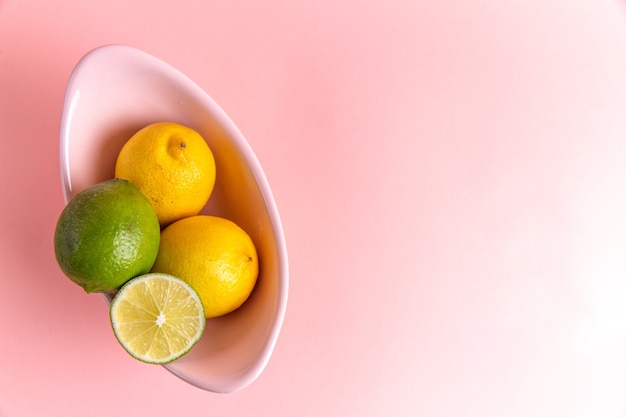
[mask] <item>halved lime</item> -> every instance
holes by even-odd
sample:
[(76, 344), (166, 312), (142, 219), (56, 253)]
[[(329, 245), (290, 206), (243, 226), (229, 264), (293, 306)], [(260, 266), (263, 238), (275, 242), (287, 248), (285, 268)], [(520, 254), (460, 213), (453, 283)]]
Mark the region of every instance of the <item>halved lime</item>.
[(132, 356), (141, 361), (154, 364), (166, 364), (186, 354), (200, 338), (204, 330), (206, 321), (201, 301), (196, 291), (184, 281), (171, 275), (159, 273), (149, 273), (132, 279), (123, 285), (112, 301), (110, 307), (110, 319), (115, 336), (124, 349)]

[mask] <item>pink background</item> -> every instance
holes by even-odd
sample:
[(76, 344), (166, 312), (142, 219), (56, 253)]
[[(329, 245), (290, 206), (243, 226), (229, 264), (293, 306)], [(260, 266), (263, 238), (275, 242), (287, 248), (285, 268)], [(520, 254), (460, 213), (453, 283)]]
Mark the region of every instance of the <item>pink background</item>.
[[(624, 4), (617, 0), (528, 0), (280, 1), (0, 0), (0, 176), (3, 182), (0, 201), (0, 416), (222, 415), (233, 416), (336, 416), (625, 417), (626, 409), (626, 28)], [(98, 295), (87, 295), (61, 275), (53, 258), (52, 233), (63, 205), (59, 173), (58, 134), (66, 81), (76, 61), (95, 46), (119, 42), (145, 50), (185, 72), (215, 98), (244, 132), (264, 167), (282, 216), (290, 256), (290, 297), (283, 330), (265, 372), (251, 386), (236, 394), (215, 394), (187, 385), (161, 368), (133, 361), (117, 344), (110, 329), (106, 306)]]

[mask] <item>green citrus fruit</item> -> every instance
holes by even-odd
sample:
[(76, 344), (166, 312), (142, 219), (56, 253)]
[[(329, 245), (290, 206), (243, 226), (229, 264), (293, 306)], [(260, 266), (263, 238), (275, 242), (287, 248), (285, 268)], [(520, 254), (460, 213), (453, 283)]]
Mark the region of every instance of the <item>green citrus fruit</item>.
[(118, 288), (131, 278), (148, 272), (156, 259), (160, 240), (160, 228), (157, 216), (151, 204), (135, 185), (125, 180), (113, 179), (93, 185), (78, 194), (66, 205), (57, 222), (54, 238), (54, 244), (56, 259), (63, 273), (87, 292), (107, 292)]
[(202, 304), (196, 291), (185, 282), (171, 275), (152, 273), (133, 278), (122, 287), (113, 299), (110, 306), (110, 320), (116, 338), (129, 354), (140, 361), (156, 364), (168, 363), (186, 354), (200, 338), (204, 330), (206, 322)]

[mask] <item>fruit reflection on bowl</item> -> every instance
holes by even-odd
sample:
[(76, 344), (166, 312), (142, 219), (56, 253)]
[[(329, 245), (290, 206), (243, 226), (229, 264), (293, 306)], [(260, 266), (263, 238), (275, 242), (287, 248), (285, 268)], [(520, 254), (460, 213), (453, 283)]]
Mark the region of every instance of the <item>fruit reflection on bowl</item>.
[[(205, 138), (215, 156), (217, 175), (214, 191), (207, 205), (201, 213), (225, 217), (240, 225), (252, 238), (258, 251), (260, 270), (256, 287), (248, 300), (238, 310), (221, 317), (208, 320), (202, 339), (187, 355), (164, 367), (175, 375), (195, 386), (212, 392), (232, 392), (242, 389), (257, 379), (267, 364), (276, 344), (286, 310), (288, 283), (287, 253), (280, 219), (271, 190), (261, 166), (245, 138), (228, 116), (205, 92), (186, 76), (168, 64), (142, 51), (123, 45), (108, 45), (94, 49), (81, 59), (71, 75), (67, 88), (60, 133), (60, 160), (63, 191), (66, 204), (76, 194), (89, 186), (113, 177), (116, 157), (124, 143), (134, 132), (151, 123), (161, 121), (173, 121), (193, 127)], [(104, 298), (110, 303), (110, 295)]]

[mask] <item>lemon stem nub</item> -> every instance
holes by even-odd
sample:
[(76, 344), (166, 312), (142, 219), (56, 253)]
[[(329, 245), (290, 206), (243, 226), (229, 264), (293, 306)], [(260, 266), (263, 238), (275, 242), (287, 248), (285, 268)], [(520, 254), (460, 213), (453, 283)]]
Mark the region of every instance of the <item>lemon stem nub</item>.
[(187, 147), (186, 146), (186, 143), (185, 142), (181, 142), (181, 145), (179, 145), (183, 148)]

